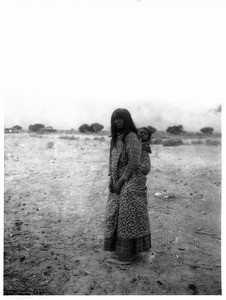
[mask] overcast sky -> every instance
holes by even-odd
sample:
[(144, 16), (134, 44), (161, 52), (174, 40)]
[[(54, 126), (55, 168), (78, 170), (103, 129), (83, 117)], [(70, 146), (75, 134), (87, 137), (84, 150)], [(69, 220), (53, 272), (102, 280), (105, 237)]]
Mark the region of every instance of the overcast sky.
[(109, 123), (110, 111), (115, 108), (145, 100), (150, 102), (154, 100), (165, 101), (181, 108), (188, 109), (213, 106), (223, 102), (226, 97), (226, 47), (225, 42), (226, 30), (226, 6), (224, 0), (180, 0), (176, 1), (128, 0), (79, 1), (73, 0), (52, 1), (30, 0), (3, 0), (1, 12), (2, 41), (4, 104), (5, 127), (18, 124), (23, 126), (39, 122), (59, 128), (72, 128), (84, 123), (89, 123), (89, 119)]

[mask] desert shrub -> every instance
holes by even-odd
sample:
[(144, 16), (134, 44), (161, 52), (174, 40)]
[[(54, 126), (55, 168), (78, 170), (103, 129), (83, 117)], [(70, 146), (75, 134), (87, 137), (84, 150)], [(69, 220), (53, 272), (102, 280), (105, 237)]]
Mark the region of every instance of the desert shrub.
[(90, 142), (92, 140), (89, 138), (85, 138), (84, 141), (86, 142)]
[(74, 140), (72, 141), (79, 140), (79, 137), (76, 137), (72, 136), (67, 139), (72, 140)]
[(199, 145), (203, 144), (203, 141), (201, 140), (195, 140), (191, 141), (191, 144), (194, 145)]
[(105, 142), (107, 140), (103, 137), (96, 137), (92, 140), (95, 141), (99, 141), (101, 144), (101, 142)]
[(181, 134), (183, 131), (183, 126), (181, 125), (176, 126), (178, 125), (174, 126), (169, 126), (166, 130), (167, 133), (173, 134), (178, 135), (176, 134)]
[(46, 127), (42, 124), (37, 123), (39, 124), (29, 125), (29, 129), (28, 127), (29, 131), (34, 132), (39, 132), (40, 130), (45, 128)]
[(216, 115), (220, 115), (222, 111), (222, 106), (223, 105), (219, 104), (217, 106), (209, 110), (208, 113), (212, 113)]
[(88, 124), (84, 124), (80, 126), (79, 129), (80, 132), (83, 133), (87, 132), (92, 130)]
[(183, 145), (183, 140), (181, 139), (171, 139), (167, 140), (163, 142), (163, 146), (176, 146)]
[(88, 124), (84, 124), (79, 127), (79, 131), (82, 133), (91, 132), (97, 132), (101, 131), (104, 127), (104, 126), (98, 123), (94, 123), (89, 126)]
[(11, 128), (17, 130), (22, 130), (22, 127), (18, 125), (16, 125)]
[(54, 146), (54, 142), (47, 142), (46, 147), (48, 149), (52, 149)]
[(69, 136), (65, 135), (67, 136), (62, 136), (58, 137), (61, 139), (72, 140), (80, 140), (80, 138), (79, 137)]
[(41, 135), (33, 134), (28, 135), (31, 137), (39, 138), (43, 138), (43, 136)]
[(97, 132), (101, 131), (104, 127), (104, 126), (98, 123), (93, 123), (93, 125), (92, 123), (90, 127), (92, 130), (91, 131), (93, 132)]
[(103, 137), (100, 137), (99, 140), (101, 142), (105, 142), (107, 140)]
[(212, 127), (205, 127), (199, 130), (201, 131), (201, 132), (205, 134), (212, 134), (214, 130)]
[(206, 145), (213, 146), (220, 146), (221, 144), (219, 141), (210, 139), (207, 139), (206, 141)]
[(147, 127), (149, 130), (151, 134), (151, 135), (155, 133), (157, 130), (157, 129), (151, 126), (147, 126)]
[(155, 144), (158, 145), (156, 144), (162, 145), (163, 143), (163, 139), (161, 138), (155, 138), (151, 140), (151, 144)]

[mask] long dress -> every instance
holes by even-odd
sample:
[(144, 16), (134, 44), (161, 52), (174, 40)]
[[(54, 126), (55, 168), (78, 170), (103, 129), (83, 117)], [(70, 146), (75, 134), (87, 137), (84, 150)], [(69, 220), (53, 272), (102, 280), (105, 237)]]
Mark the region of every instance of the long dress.
[[(110, 174), (112, 177), (113, 185), (117, 184), (118, 179), (122, 177), (126, 179), (119, 194), (109, 192), (106, 208), (104, 246), (104, 250), (109, 251), (115, 251), (115, 252), (120, 260), (129, 261), (140, 252), (148, 251), (151, 247), (151, 238), (150, 225), (147, 204), (147, 199), (146, 176), (150, 169), (150, 159), (148, 153), (141, 150), (141, 145), (135, 133), (128, 133), (124, 144), (119, 136), (116, 145), (112, 150), (110, 154)], [(135, 167), (133, 163), (136, 160)]]

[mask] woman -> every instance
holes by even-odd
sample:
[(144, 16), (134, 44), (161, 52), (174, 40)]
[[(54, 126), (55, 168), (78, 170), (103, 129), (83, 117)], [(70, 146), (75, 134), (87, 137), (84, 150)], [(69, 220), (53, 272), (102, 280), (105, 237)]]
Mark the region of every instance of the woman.
[[(147, 205), (146, 175), (150, 170), (150, 161), (149, 156), (141, 156), (141, 143), (137, 135), (138, 133), (130, 114), (127, 109), (118, 109), (113, 112), (111, 119), (111, 138), (109, 171), (110, 179), (109, 189), (110, 191), (106, 208), (105, 231), (104, 250), (109, 251), (115, 251), (118, 259), (109, 259), (110, 262), (123, 264), (131, 262), (137, 255), (140, 252), (148, 251), (151, 247), (151, 239), (150, 226)], [(147, 162), (143, 160), (147, 157)]]

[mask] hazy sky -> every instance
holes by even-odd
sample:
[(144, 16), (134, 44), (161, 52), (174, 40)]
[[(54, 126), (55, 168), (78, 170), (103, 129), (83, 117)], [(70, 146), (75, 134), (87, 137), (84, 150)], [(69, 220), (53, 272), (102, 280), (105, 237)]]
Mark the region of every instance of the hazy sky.
[(226, 30), (226, 1), (214, 0), (180, 0), (176, 1), (128, 0), (101, 1), (51, 0), (26, 0), (2, 0), (1, 5), (2, 48), (3, 66), (3, 87), (5, 127), (18, 124), (23, 126), (39, 122), (57, 127), (72, 128), (97, 117), (96, 121), (109, 122), (110, 111), (118, 106), (122, 107), (131, 102), (137, 102), (141, 100), (151, 101), (156, 98), (186, 109), (204, 106), (209, 107), (223, 102), (226, 97), (226, 47), (225, 42)]

